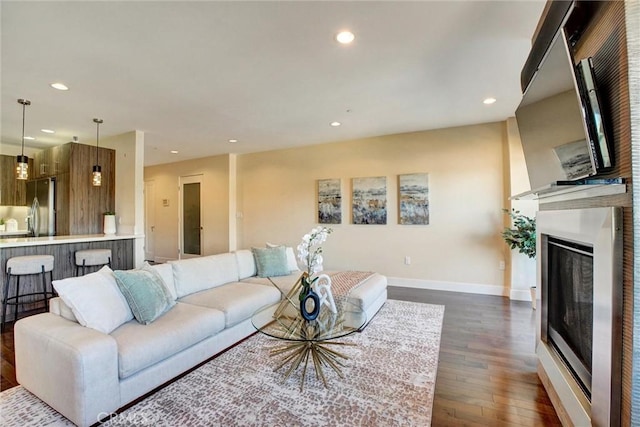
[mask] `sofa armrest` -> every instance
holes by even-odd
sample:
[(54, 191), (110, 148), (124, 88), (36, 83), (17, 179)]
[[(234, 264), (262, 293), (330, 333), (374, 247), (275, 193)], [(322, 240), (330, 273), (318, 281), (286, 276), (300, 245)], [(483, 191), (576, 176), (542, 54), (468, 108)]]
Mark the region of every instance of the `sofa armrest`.
[(111, 336), (75, 323), (50, 313), (45, 313), (20, 319), (14, 327), (16, 376), (19, 383), (77, 425), (84, 426), (96, 423), (99, 419), (118, 409), (120, 405), (117, 344)]

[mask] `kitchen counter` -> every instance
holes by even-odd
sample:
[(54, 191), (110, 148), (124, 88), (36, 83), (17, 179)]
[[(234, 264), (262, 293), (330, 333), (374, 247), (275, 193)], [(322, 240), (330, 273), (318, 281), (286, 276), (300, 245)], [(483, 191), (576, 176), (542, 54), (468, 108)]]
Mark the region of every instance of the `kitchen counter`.
[[(145, 235), (121, 234), (110, 235), (98, 234), (94, 234), (92, 235), (79, 235), (57, 236), (25, 237), (6, 237), (0, 238), (0, 248), (10, 248), (32, 246), (76, 243), (97, 242), (128, 239), (143, 238)], [(23, 231), (21, 234), (27, 233)]]
[[(100, 234), (87, 235), (53, 236), (4, 238), (0, 239), (0, 283), (4, 284), (6, 279), (6, 261), (12, 257), (18, 256), (41, 255), (45, 254), (54, 256), (54, 268), (52, 274), (52, 280), (58, 280), (76, 275), (75, 262), (75, 252), (79, 250), (94, 249), (110, 249), (112, 253), (111, 266), (113, 270), (127, 270), (134, 267), (134, 250), (135, 240), (144, 237), (143, 235), (125, 234), (108, 235)], [(38, 276), (26, 276), (20, 282), (21, 293), (41, 292), (41, 283)], [(18, 307), (19, 315), (44, 306), (44, 303), (27, 303)], [(16, 306), (8, 305), (9, 319), (12, 319)], [(11, 286), (10, 295), (15, 292), (15, 283)], [(0, 290), (0, 300), (4, 291), (4, 285)], [(92, 268), (88, 271), (94, 271), (98, 268)]]
[(29, 234), (28, 230), (22, 230), (8, 231), (4, 230), (6, 231), (0, 231), (0, 239), (10, 238), (15, 237), (24, 237), (28, 235)]

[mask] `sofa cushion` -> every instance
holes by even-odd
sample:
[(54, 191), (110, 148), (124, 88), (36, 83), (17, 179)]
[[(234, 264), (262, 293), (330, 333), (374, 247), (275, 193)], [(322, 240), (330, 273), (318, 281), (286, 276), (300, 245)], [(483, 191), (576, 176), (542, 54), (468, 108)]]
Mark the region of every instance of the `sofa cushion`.
[(72, 311), (78, 322), (82, 325), (99, 331), (108, 334), (124, 323), (133, 319), (133, 315), (124, 297), (118, 288), (116, 281), (110, 268), (106, 266), (96, 272), (82, 276), (53, 281), (53, 287), (64, 302)]
[(251, 248), (256, 262), (258, 277), (271, 277), (282, 276), (290, 274), (287, 262), (286, 251), (282, 245), (277, 247), (269, 248)]
[(65, 304), (63, 300), (59, 297), (54, 297), (49, 300), (49, 312), (53, 314), (57, 315), (67, 320), (77, 323), (79, 323), (73, 312), (70, 307)]
[(121, 379), (126, 378), (187, 348), (223, 330), (225, 322), (225, 315), (220, 311), (178, 302), (173, 308), (148, 325), (143, 325), (135, 321), (130, 321), (112, 332), (111, 336), (116, 340), (118, 348), (119, 375)]
[(152, 322), (162, 314), (173, 306), (175, 302), (159, 274), (154, 270), (132, 270), (128, 271), (114, 271), (114, 275), (120, 290), (124, 296), (136, 320), (141, 323), (146, 325)]
[(238, 267), (235, 254), (231, 253), (222, 254), (174, 261), (169, 261), (173, 268), (174, 279), (178, 298), (200, 291), (222, 285), (226, 283), (238, 281)]
[(155, 271), (159, 274), (174, 300), (178, 299), (177, 295), (173, 273), (173, 269), (171, 264), (166, 263), (149, 265), (146, 261), (141, 268), (143, 270)]
[(276, 303), (280, 300), (281, 296), (280, 292), (272, 286), (268, 287), (259, 285), (241, 282), (235, 282), (186, 296), (179, 300), (181, 302), (206, 307), (213, 308), (221, 311), (225, 313), (226, 328), (239, 323), (249, 318), (260, 308), (267, 305)]
[(350, 302), (363, 310), (365, 310), (376, 301), (379, 297), (387, 288), (387, 277), (378, 273), (376, 273), (352, 289), (348, 295)]
[(235, 253), (238, 266), (239, 280), (240, 280), (257, 275), (257, 270), (254, 256), (252, 251), (247, 249), (238, 250), (233, 253)]

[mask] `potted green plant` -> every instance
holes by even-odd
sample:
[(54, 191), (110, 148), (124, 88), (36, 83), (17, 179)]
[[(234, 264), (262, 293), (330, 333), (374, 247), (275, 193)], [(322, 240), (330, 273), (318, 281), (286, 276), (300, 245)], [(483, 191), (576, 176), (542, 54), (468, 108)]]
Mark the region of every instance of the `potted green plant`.
[(535, 218), (531, 218), (514, 209), (511, 210), (503, 209), (504, 212), (510, 216), (513, 222), (513, 228), (507, 227), (502, 233), (502, 237), (511, 249), (515, 249), (533, 259), (536, 255), (536, 225)]
[[(532, 259), (536, 257), (536, 223), (535, 219), (522, 214), (518, 210), (512, 209), (510, 210), (502, 209), (512, 219), (513, 227), (506, 227), (502, 233), (502, 237), (511, 249), (517, 249), (521, 253)], [(534, 309), (536, 308), (535, 304), (536, 298), (536, 286), (531, 287), (532, 304)]]
[(0, 218), (0, 231), (5, 231), (5, 222), (4, 218)]

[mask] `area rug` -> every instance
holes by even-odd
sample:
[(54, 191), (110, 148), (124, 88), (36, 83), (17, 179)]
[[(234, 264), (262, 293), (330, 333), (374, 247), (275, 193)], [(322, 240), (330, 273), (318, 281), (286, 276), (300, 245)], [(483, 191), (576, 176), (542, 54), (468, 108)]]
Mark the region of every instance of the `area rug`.
[[(294, 373), (285, 381), (283, 371), (274, 371), (278, 361), (269, 356), (269, 348), (279, 343), (261, 334), (255, 335), (189, 374), (165, 387), (134, 406), (118, 414), (113, 414), (104, 421), (104, 425), (119, 426), (270, 426), (429, 426), (431, 419), (444, 306), (389, 300), (362, 333), (354, 333), (340, 341), (356, 344), (339, 348), (350, 357), (343, 369), (344, 379), (329, 369), (324, 370), (330, 387), (317, 380), (312, 369), (307, 371), (303, 391), (300, 390), (301, 371)], [(0, 426), (55, 426), (72, 425), (69, 421), (20, 386), (0, 393)]]

